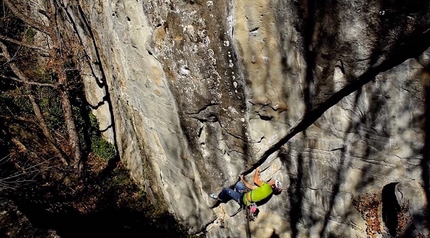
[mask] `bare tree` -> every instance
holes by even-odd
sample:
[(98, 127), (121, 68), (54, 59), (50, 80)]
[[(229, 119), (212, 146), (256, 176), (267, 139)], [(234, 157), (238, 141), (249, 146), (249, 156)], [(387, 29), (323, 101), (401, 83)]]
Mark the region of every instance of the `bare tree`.
[(55, 144), (56, 144), (49, 130), (40, 108), (36, 101), (35, 97), (31, 91), (30, 84), (30, 80), (26, 76), (16, 65), (16, 63), (14, 63), (6, 45), (0, 42), (0, 47), (2, 51), (1, 56), (5, 57), (8, 62), (11, 69), (18, 78), (20, 82), (22, 82), (28, 97), (30, 101), (35, 115), (38, 122), (43, 133), (51, 144), (52, 148), (63, 163), (66, 165), (68, 164), (61, 152)]
[(72, 49), (69, 44), (67, 35), (58, 24), (61, 19), (61, 15), (56, 5), (58, 3), (54, 0), (48, 0), (44, 2), (45, 6), (41, 6), (33, 1), (23, 0), (4, 0), (4, 2), (11, 12), (29, 26), (41, 34), (47, 40), (40, 46), (30, 44), (4, 36), (0, 36), (0, 40), (9, 42), (24, 47), (34, 49), (39, 51), (41, 56), (48, 57), (49, 67), (54, 73), (56, 80), (52, 85), (46, 84), (42, 85), (31, 81), (13, 61), (9, 53), (5, 44), (1, 44), (2, 54), (5, 57), (16, 78), (10, 78), (23, 83), (28, 93), (34, 112), (44, 134), (50, 141), (54, 141), (43, 118), (40, 108), (30, 91), (30, 85), (43, 86), (49, 86), (58, 91), (60, 102), (62, 107), (65, 124), (67, 129), (69, 146), (73, 149), (73, 155), (68, 164), (76, 169), (81, 169), (80, 163), (82, 155), (79, 138), (74, 118), (71, 101), (69, 96), (68, 81), (66, 70), (66, 60), (70, 58), (73, 54)]

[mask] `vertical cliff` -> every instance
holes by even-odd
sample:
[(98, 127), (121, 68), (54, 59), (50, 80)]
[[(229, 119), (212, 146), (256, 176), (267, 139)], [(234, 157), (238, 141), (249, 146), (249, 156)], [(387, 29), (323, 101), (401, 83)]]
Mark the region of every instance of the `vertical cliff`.
[[(277, 178), (284, 183), (284, 192), (263, 205), (259, 217), (249, 226), (253, 237), (364, 237), (406, 232), (416, 235), (429, 235), (424, 216), (427, 205), (428, 177), (427, 101), (428, 97), (430, 31), (429, 3), (425, 1), (292, 1), (108, 0), (85, 1), (75, 0), (63, 4), (84, 47), (88, 61), (82, 61), (81, 70), (85, 81), (87, 98), (100, 122), (100, 128), (108, 139), (117, 146), (121, 159), (131, 171), (131, 175), (150, 193), (163, 197), (163, 201), (178, 218), (190, 227), (190, 232), (203, 232), (209, 237), (245, 237), (244, 215), (228, 216), (237, 208), (233, 202), (211, 209), (212, 202), (207, 194), (233, 184), (243, 171), (251, 172), (257, 165), (267, 169), (262, 174), (262, 179)], [(396, 212), (389, 212), (391, 205)]]

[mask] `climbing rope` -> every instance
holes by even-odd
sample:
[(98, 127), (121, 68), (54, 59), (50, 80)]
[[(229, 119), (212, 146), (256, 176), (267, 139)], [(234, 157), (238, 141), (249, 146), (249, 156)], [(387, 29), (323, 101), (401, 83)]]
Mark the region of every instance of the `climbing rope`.
[(252, 215), (249, 208), (245, 207), (245, 219), (246, 223), (245, 221), (246, 230), (247, 238), (251, 238), (250, 220), (250, 218)]

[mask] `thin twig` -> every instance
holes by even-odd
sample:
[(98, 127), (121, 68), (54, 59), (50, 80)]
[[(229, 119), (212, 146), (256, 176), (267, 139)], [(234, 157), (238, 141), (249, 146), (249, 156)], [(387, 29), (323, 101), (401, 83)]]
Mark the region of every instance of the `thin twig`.
[(10, 42), (27, 48), (43, 51), (45, 53), (49, 55), (48, 53), (49, 51), (48, 49), (38, 46), (25, 43), (19, 40), (13, 39), (9, 37), (5, 36), (4, 36), (0, 34), (0, 40), (2, 40)]
[(49, 87), (56, 88), (56, 85), (48, 83), (30, 82), (32, 81), (28, 82), (24, 81), (19, 79), (19, 78), (8, 76), (1, 74), (0, 73), (0, 77), (3, 78), (12, 80), (20, 83), (32, 85), (43, 87)]
[[(6, 160), (6, 163), (10, 158), (10, 154), (7, 155), (0, 159), (0, 163), (3, 162), (3, 160)], [(2, 164), (0, 164), (0, 165), (1, 165)]]

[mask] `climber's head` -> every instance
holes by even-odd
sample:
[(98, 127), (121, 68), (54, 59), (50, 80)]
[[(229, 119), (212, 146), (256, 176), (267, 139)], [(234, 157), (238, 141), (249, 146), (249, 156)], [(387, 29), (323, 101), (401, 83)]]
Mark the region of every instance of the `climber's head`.
[(268, 183), (270, 184), (272, 188), (274, 193), (277, 194), (278, 194), (282, 192), (282, 183), (278, 180), (272, 180)]

